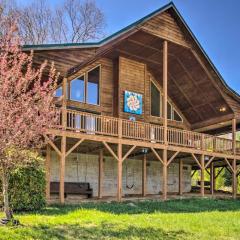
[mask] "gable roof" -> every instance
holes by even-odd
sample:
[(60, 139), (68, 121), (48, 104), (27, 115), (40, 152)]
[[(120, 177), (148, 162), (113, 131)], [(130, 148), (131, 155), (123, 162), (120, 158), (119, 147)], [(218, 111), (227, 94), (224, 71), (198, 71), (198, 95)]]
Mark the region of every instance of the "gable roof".
[(172, 9), (181, 22), (187, 30), (190, 35), (214, 71), (218, 77), (222, 84), (231, 96), (235, 98), (238, 101), (240, 101), (240, 95), (230, 87), (228, 85), (207, 54), (193, 33), (172, 1), (164, 6), (147, 15), (124, 28), (100, 41), (96, 42), (82, 43), (73, 43), (55, 44), (51, 44), (29, 45), (24, 45), (23, 48), (24, 51), (35, 50), (39, 51), (50, 50), (76, 49), (91, 48), (99, 48), (116, 39), (120, 37), (124, 34), (132, 30), (136, 29), (139, 25), (144, 23), (157, 15), (162, 13), (170, 9)]

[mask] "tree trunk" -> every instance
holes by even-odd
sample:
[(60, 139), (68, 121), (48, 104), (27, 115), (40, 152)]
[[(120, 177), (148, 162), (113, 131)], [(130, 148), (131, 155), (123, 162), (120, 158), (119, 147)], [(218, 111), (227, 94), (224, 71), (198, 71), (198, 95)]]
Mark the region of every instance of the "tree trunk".
[(2, 183), (3, 193), (4, 207), (4, 211), (7, 219), (10, 220), (13, 218), (9, 205), (9, 197), (8, 192), (9, 180), (8, 175), (5, 169), (2, 169)]

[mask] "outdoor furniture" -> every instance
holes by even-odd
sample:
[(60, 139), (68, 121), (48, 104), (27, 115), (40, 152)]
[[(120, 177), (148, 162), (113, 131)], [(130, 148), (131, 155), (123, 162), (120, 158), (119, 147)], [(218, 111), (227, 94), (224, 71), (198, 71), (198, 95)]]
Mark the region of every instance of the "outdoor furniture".
[[(66, 199), (67, 195), (68, 194), (72, 194), (87, 195), (88, 198), (92, 197), (93, 193), (93, 189), (91, 188), (90, 187), (90, 183), (86, 182), (65, 182), (64, 185), (64, 195)], [(59, 182), (51, 182), (50, 185), (50, 193), (53, 194), (59, 194), (60, 184)]]

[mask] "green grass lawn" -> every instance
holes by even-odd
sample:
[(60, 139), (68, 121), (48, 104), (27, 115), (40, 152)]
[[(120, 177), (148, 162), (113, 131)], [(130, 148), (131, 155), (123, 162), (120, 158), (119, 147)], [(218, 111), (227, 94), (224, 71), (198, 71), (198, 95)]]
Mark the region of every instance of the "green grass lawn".
[(215, 239), (240, 239), (240, 201), (224, 200), (196, 199), (190, 199), (188, 200), (174, 200), (165, 202), (147, 201), (132, 204), (126, 203), (88, 203), (75, 206), (51, 206), (39, 212), (15, 214), (15, 217), (19, 219), (22, 225), (18, 227), (10, 227), (0, 226), (0, 239), (13, 240), (34, 239), (101, 239), (168, 239), (172, 240), (179, 239), (196, 239), (200, 240)]

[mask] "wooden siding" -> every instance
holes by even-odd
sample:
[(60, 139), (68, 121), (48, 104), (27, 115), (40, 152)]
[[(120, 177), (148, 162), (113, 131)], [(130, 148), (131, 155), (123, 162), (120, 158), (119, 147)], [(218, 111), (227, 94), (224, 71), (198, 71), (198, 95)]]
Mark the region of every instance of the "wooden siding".
[(139, 120), (144, 120), (145, 118), (145, 110), (144, 112), (145, 106), (145, 74), (146, 68), (145, 64), (135, 61), (122, 57), (120, 57), (119, 60), (119, 109), (120, 117), (123, 118), (128, 118), (128, 117), (133, 114), (124, 113), (123, 109), (124, 107), (124, 92), (125, 90), (135, 92), (143, 95), (143, 113), (140, 117), (136, 115), (136, 119)]
[[(86, 49), (73, 49), (53, 50), (41, 50), (43, 51), (38, 50), (34, 51), (34, 56), (33, 63), (34, 61), (34, 66), (39, 67), (41, 63), (43, 63), (46, 59), (49, 63), (54, 62), (56, 70), (60, 73), (63, 78), (67, 73), (68, 69), (69, 69), (95, 55), (96, 49), (94, 48), (88, 48)], [(50, 63), (49, 66), (50, 68)]]
[(164, 12), (154, 17), (142, 25), (141, 27), (143, 30), (148, 32), (154, 35), (162, 38), (185, 46), (190, 47), (190, 45), (177, 22), (175, 20), (170, 13), (166, 12)]

